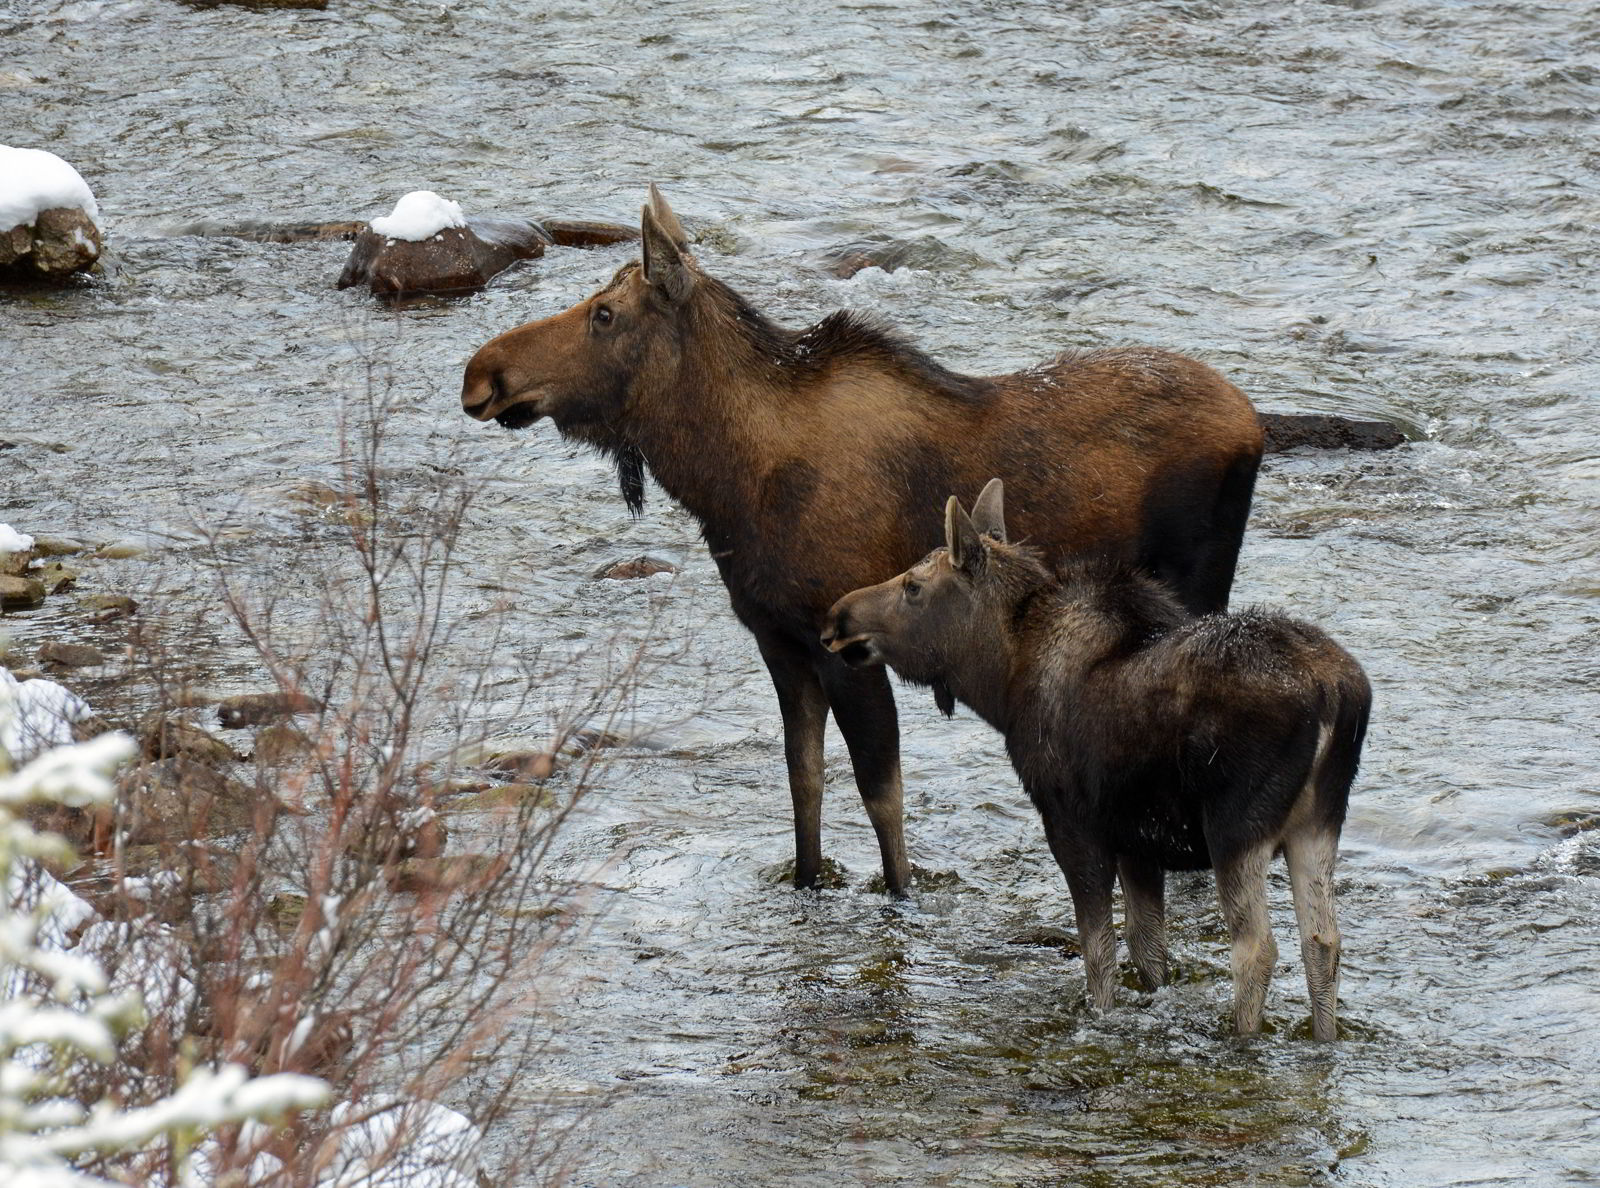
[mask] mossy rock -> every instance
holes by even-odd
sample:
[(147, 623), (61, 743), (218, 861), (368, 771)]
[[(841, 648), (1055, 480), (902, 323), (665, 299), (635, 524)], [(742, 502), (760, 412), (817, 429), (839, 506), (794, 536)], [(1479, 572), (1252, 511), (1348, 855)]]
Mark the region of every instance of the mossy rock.
[(555, 794), (540, 784), (524, 782), (518, 782), (494, 786), (456, 798), (440, 808), (448, 813), (518, 812), (525, 806), (539, 809), (554, 808), (558, 802)]

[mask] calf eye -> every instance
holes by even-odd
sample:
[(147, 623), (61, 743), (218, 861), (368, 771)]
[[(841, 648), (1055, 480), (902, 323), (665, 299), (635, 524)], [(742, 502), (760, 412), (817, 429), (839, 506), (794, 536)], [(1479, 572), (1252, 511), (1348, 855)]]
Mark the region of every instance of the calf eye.
[(904, 585), (905, 596), (909, 599), (915, 599), (922, 593), (922, 586), (919, 582), (908, 579)]
[(610, 324), (613, 320), (614, 314), (609, 306), (602, 304), (595, 307), (593, 314), (593, 319), (596, 324), (601, 325), (605, 325)]

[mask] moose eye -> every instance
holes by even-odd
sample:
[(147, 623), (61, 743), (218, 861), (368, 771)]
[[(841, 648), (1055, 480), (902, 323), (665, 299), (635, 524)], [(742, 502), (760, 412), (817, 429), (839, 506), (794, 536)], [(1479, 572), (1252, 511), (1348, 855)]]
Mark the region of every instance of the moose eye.
[(914, 599), (920, 596), (923, 588), (921, 583), (913, 580), (908, 579), (904, 585), (904, 590), (905, 594), (908, 599)]
[(602, 304), (595, 307), (592, 317), (595, 323), (599, 325), (608, 325), (613, 321), (614, 315), (612, 309), (607, 305)]

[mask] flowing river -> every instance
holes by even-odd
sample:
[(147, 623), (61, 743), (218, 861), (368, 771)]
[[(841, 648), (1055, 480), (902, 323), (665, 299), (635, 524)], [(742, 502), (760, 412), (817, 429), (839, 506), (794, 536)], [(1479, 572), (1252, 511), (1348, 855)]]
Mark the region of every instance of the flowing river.
[[(491, 1137), (491, 1165), (563, 1131), (567, 1182), (580, 1185), (1555, 1185), (1600, 1184), (1600, 830), (1600, 581), (1596, 545), (1600, 15), (1573, 0), (1215, 0), (533, 3), (522, 0), (330, 0), (324, 10), (213, 7), (170, 0), (0, 0), (0, 142), (51, 149), (76, 165), (97, 192), (109, 243), (105, 276), (78, 291), (0, 300), (0, 517), (21, 530), (144, 544), (143, 556), (96, 563), (85, 588), (209, 591), (209, 539), (258, 560), (302, 554), (295, 488), (344, 481), (341, 411), (386, 384), (389, 481), (420, 490), (452, 468), (476, 488), (448, 606), (462, 628), (443, 661), (514, 700), (526, 656), (574, 653), (542, 698), (557, 708), (623, 640), (657, 640), (626, 722), (652, 744), (615, 752), (549, 862), (588, 884), (583, 925), (517, 1026), (548, 1034), (546, 1054)], [(1175, 879), (1171, 909), (1178, 983), (1096, 1018), (1057, 939), (1071, 905), (997, 739), (966, 713), (946, 723), (923, 692), (901, 696), (915, 895), (894, 905), (870, 888), (878, 857), (837, 736), (830, 733), (824, 843), (839, 885), (803, 895), (781, 885), (791, 828), (775, 700), (750, 638), (736, 625), (691, 521), (654, 488), (642, 519), (629, 519), (607, 465), (540, 426), (516, 435), (468, 421), (457, 405), (462, 364), (492, 334), (568, 307), (634, 255), (631, 248), (553, 249), (470, 298), (388, 312), (362, 290), (334, 291), (345, 243), (270, 244), (198, 232), (245, 225), (373, 218), (409, 189), (436, 189), (472, 213), (633, 220), (652, 179), (685, 218), (703, 265), (790, 326), (844, 305), (881, 314), (959, 370), (1008, 371), (1066, 347), (1151, 342), (1212, 362), (1266, 409), (1383, 417), (1415, 439), (1390, 453), (1305, 452), (1268, 459), (1240, 566), (1236, 602), (1271, 602), (1324, 625), (1365, 664), (1377, 689), (1373, 725), (1345, 836), (1339, 890), (1345, 941), (1342, 1041), (1312, 1046), (1285, 878), (1274, 876), (1274, 919), (1284, 956), (1268, 1004), (1273, 1033), (1245, 1044), (1226, 1035), (1227, 945), (1208, 879)], [(907, 265), (835, 279), (828, 256), (894, 241)], [(83, 629), (81, 615), (47, 610), (7, 620), (22, 645)], [(679, 563), (677, 575), (597, 582), (597, 566), (646, 553)], [(514, 630), (490, 649), (473, 616), (508, 598)], [(545, 728), (533, 710), (490, 726), (509, 737)], [(316, 583), (284, 561), (286, 589)]]

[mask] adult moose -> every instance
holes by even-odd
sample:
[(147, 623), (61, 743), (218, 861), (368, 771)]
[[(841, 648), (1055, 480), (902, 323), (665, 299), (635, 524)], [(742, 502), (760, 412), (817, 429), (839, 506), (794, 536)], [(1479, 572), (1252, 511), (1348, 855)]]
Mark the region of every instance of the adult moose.
[(1213, 867), (1232, 943), (1235, 1030), (1256, 1033), (1277, 952), (1268, 919), (1266, 869), (1277, 851), (1287, 859), (1317, 1040), (1334, 1039), (1340, 940), (1334, 906), (1334, 867), (1342, 825), (1368, 722), (1372, 690), (1358, 663), (1318, 628), (1263, 610), (1193, 617), (1159, 584), (1125, 565), (1069, 560), (1053, 573), (1031, 549), (1006, 544), (1001, 482), (992, 480), (968, 517), (953, 495), (946, 507), (946, 544), (899, 577), (847, 594), (824, 622), (823, 641), (853, 665), (887, 664), (910, 681), (942, 684), (1004, 735), (1009, 755), (1041, 819), (1074, 901), (1090, 998), (1101, 1009), (1112, 1005), (1116, 967), (1112, 912), (1112, 881), (1121, 876), (1133, 960), (1147, 989), (1165, 982), (1164, 871)]
[(1172, 354), (1141, 347), (1070, 353), (1016, 374), (980, 378), (951, 372), (886, 329), (845, 311), (800, 331), (779, 327), (692, 260), (680, 222), (653, 186), (642, 214), (642, 259), (619, 270), (607, 286), (563, 313), (507, 331), (478, 349), (465, 370), (462, 406), (471, 417), (516, 429), (548, 416), (564, 436), (593, 445), (616, 460), (623, 496), (635, 511), (642, 507), (644, 470), (698, 519), (738, 617), (754, 635), (778, 694), (795, 823), (795, 885), (811, 886), (819, 875), (824, 726), (830, 707), (848, 746), (859, 790), (879, 842), (888, 891), (900, 895), (907, 885), (896, 709), (885, 671), (852, 669), (823, 649), (817, 636), (824, 615), (839, 595), (904, 569), (941, 539), (937, 500), (1003, 473), (1024, 502), (1015, 528), (1049, 556), (1091, 552), (1137, 563), (1169, 581), (1193, 611), (1221, 610), (1226, 604), (1263, 444), (1257, 416), (1244, 395), (1206, 365)]

